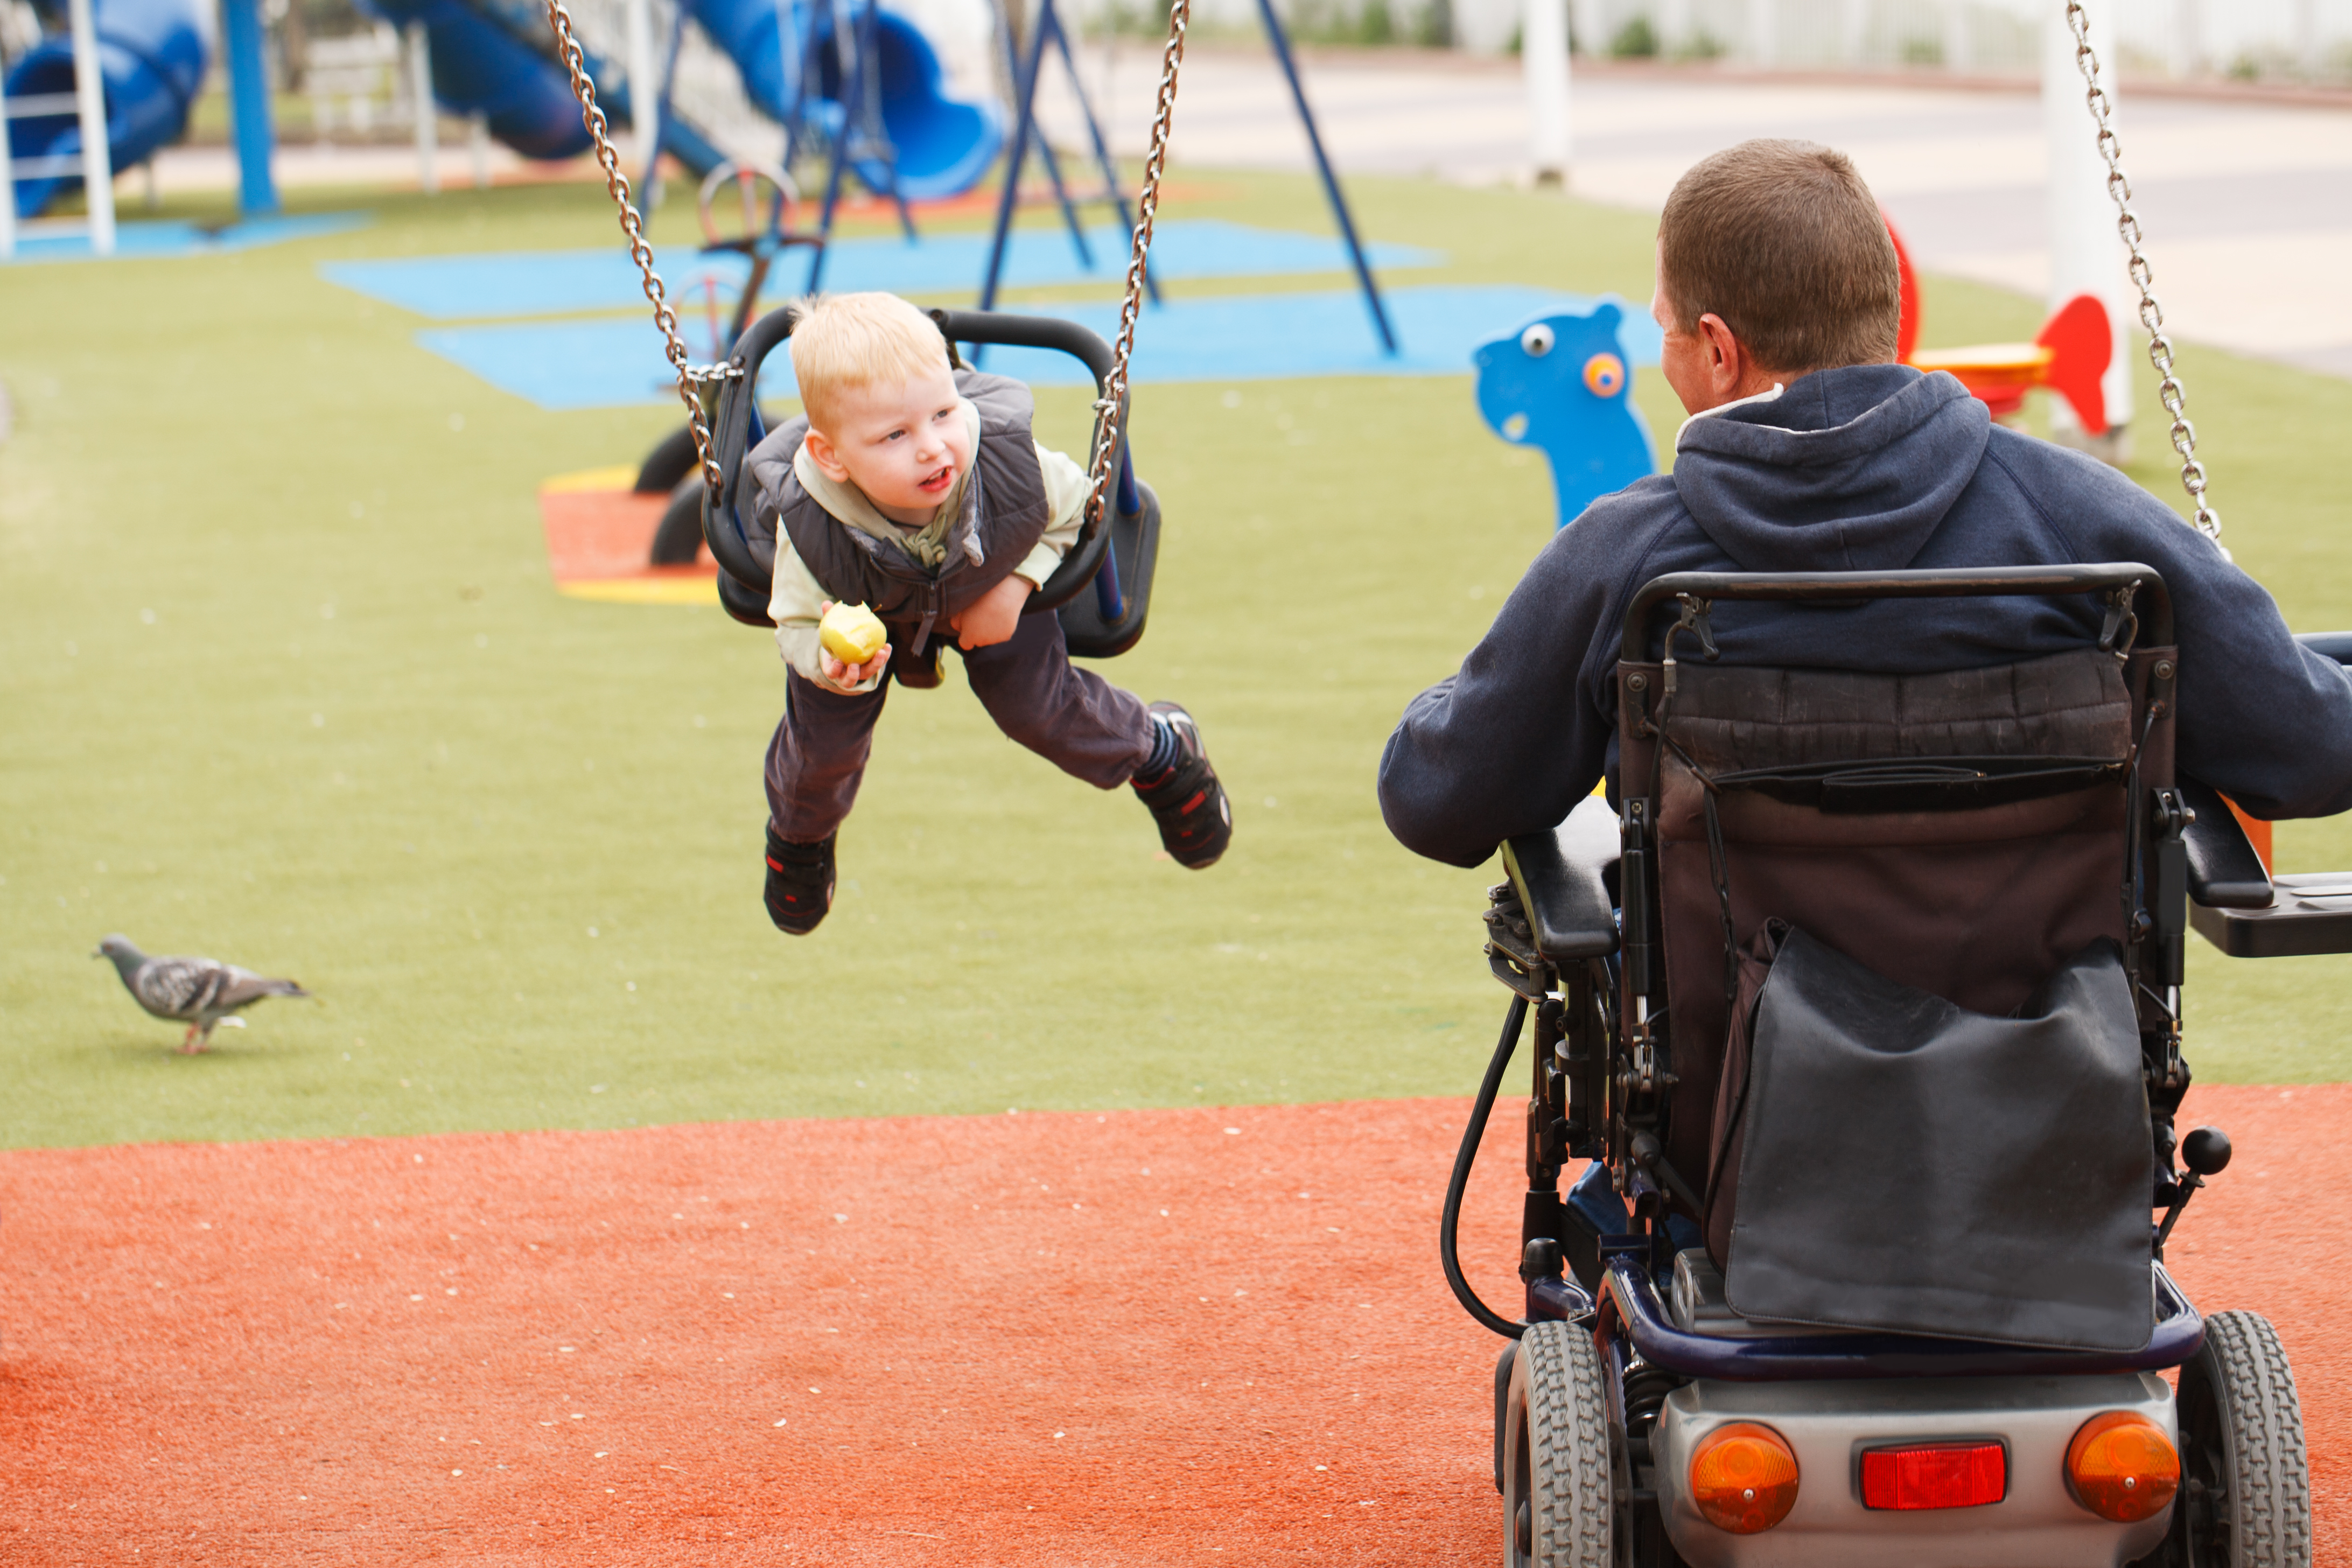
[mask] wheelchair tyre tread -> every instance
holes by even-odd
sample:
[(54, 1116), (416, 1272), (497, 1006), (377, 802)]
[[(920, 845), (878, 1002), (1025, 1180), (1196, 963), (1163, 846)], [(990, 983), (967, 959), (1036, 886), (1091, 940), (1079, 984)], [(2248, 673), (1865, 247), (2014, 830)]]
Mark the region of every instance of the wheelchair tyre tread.
[(1607, 1409), (1598, 1352), (1589, 1332), (1566, 1322), (1549, 1321), (1531, 1325), (1520, 1341), (1517, 1363), (1525, 1368), (1524, 1378), (1515, 1378), (1523, 1390), (1528, 1526), (1523, 1547), (1516, 1517), (1507, 1518), (1507, 1559), (1527, 1568), (1609, 1568), (1612, 1561), (1612, 1472)]
[(2260, 1314), (2232, 1310), (2206, 1319), (2204, 1348), (2183, 1370), (2180, 1403), (2185, 1480), (2219, 1481), (2226, 1494), (2218, 1510), (2185, 1494), (2177, 1507), (2170, 1556), (2179, 1568), (2308, 1568), (2312, 1561), (2312, 1528), (2305, 1440), (2297, 1394), (2288, 1360), (2271, 1324)]

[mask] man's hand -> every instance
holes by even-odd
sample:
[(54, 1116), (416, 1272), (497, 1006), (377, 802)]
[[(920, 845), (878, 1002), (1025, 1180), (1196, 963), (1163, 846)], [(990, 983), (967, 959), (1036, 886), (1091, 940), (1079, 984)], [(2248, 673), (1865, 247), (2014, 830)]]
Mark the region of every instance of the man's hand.
[[(857, 688), (870, 679), (880, 677), (887, 668), (891, 652), (891, 646), (887, 642), (863, 665), (848, 665), (835, 657), (820, 643), (818, 647), (820, 673), (818, 683), (842, 695), (858, 695)], [(826, 599), (821, 606), (820, 616), (833, 608), (834, 602)]]
[(1034, 591), (1034, 585), (1017, 574), (1008, 574), (961, 613), (950, 618), (950, 625), (958, 634), (959, 646), (967, 651), (1008, 641), (1017, 628), (1023, 606)]

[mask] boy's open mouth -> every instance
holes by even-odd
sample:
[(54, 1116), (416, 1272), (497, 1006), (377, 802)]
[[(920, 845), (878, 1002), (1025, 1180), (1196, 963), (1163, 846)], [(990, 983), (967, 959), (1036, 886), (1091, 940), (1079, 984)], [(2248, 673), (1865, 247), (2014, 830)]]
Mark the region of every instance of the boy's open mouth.
[(952, 484), (956, 476), (956, 466), (949, 463), (935, 470), (919, 481), (919, 488), (925, 493), (930, 495), (943, 494)]

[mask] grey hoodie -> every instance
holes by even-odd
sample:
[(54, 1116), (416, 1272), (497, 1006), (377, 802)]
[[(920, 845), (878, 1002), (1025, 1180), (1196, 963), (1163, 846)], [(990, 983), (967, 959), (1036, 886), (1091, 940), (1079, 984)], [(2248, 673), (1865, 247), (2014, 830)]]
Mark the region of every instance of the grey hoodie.
[[(1654, 476), (1596, 501), (1543, 548), (1459, 673), (1415, 697), (1384, 751), (1379, 794), (1389, 827), (1408, 848), (1443, 861), (1475, 867), (1507, 837), (1553, 826), (1605, 775), (1615, 796), (1614, 674), (1623, 605), (1642, 583), (1672, 571), (1862, 570), (2137, 561), (2158, 569), (2172, 595), (2181, 655), (2179, 766), (2263, 817), (2317, 816), (2352, 809), (2352, 681), (2335, 662), (2297, 647), (2268, 595), (2160, 501), (2098, 461), (1991, 425), (1987, 410), (1949, 375), (1878, 364), (1818, 372), (1792, 383), (1780, 398), (1724, 408), (1685, 426), (1672, 476)], [(1727, 663), (1916, 673), (1981, 667), (2084, 646), (2099, 629), (2092, 600), (1901, 600), (1843, 607), (1720, 604), (1712, 619)]]

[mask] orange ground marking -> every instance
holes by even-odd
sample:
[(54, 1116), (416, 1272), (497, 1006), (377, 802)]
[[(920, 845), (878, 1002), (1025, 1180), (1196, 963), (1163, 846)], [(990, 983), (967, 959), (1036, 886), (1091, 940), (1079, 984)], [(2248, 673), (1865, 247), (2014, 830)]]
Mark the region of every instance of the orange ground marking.
[[(26, 1563), (462, 1562), (471, 1564), (1488, 1564), (1499, 1524), (1487, 1450), (1495, 1340), (1465, 1321), (1442, 1286), (1432, 1242), (1461, 1102), (1425, 1100), (1282, 1108), (772, 1123), (278, 1144), (145, 1146), (0, 1153), (0, 1449), (10, 1457), (0, 1561)], [(2331, 1156), (2352, 1117), (2352, 1088), (2199, 1089), (2191, 1109), (2232, 1132), (2237, 1163), (2189, 1212), (2173, 1256), (2200, 1304), (2273, 1313), (2294, 1357), (2313, 1445), (2320, 1563), (2345, 1560), (2352, 1355), (2343, 1340), (2352, 1172)], [(1498, 1303), (1515, 1284), (1517, 1116), (1497, 1115), (1465, 1229), (1473, 1278)]]
[(654, 566), (648, 563), (652, 541), (670, 498), (634, 492), (635, 469), (617, 468), (559, 476), (541, 484), (539, 498), (551, 574), (561, 591), (572, 596), (642, 603), (710, 603), (716, 601), (716, 567), (705, 545), (693, 566)]

